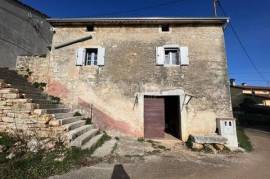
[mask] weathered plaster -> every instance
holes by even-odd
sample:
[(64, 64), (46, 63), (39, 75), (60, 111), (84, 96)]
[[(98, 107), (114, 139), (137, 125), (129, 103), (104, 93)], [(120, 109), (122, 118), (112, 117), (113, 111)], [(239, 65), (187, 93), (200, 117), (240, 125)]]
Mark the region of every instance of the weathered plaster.
[[(30, 62), (36, 65), (30, 65), (33, 72), (32, 78), (38, 81), (44, 80), (48, 78), (49, 85), (47, 91), (49, 92), (58, 85), (51, 85), (58, 82), (66, 90), (55, 90), (59, 92), (58, 96), (63, 97), (64, 102), (76, 108), (80, 106), (78, 98), (82, 99), (87, 103), (92, 105), (107, 116), (93, 119), (98, 124), (108, 124), (104, 127), (110, 128), (110, 124), (115, 129), (131, 135), (143, 135), (143, 113), (141, 99), (137, 105), (137, 94), (146, 94), (150, 92), (158, 93), (162, 91), (166, 92), (175, 89), (182, 89), (195, 97), (183, 108), (181, 116), (182, 120), (182, 135), (185, 140), (189, 134), (207, 134), (215, 132), (216, 126), (216, 117), (232, 117), (232, 114), (228, 80), (226, 58), (224, 46), (224, 34), (221, 26), (182, 26), (173, 26), (171, 33), (160, 33), (157, 26), (123, 26), (119, 27), (113, 26), (97, 26), (94, 33), (86, 32), (84, 27), (57, 27), (53, 40), (53, 46), (91, 34), (93, 35), (93, 39), (52, 51), (46, 59), (41, 59), (45, 63)], [(157, 66), (155, 63), (155, 48), (158, 46), (168, 45), (171, 44), (176, 44), (189, 47), (189, 52), (190, 64), (187, 66), (173, 66), (169, 67)], [(106, 49), (105, 56), (105, 65), (101, 67), (85, 66), (75, 66), (75, 52), (77, 48), (87, 48), (100, 45)], [(44, 64), (50, 64), (45, 71)]]

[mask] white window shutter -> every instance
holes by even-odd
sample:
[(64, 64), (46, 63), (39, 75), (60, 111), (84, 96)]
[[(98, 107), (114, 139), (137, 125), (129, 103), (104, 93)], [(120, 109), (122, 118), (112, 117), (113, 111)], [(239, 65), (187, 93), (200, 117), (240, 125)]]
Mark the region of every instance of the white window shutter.
[(105, 48), (98, 48), (98, 52), (97, 65), (102, 66), (104, 66), (105, 56)]
[(86, 53), (86, 49), (84, 48), (79, 48), (78, 50), (77, 48), (76, 55), (76, 64), (77, 66), (81, 66), (84, 65), (85, 61)]
[(164, 47), (156, 47), (156, 64), (159, 65), (164, 65), (165, 55)]
[(189, 58), (188, 51), (188, 47), (180, 47), (180, 59), (181, 65), (189, 65)]

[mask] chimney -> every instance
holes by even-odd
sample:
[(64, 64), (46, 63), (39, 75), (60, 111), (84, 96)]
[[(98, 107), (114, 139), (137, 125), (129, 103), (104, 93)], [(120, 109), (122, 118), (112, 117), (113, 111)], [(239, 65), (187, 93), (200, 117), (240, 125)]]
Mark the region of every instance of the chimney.
[(236, 80), (234, 79), (230, 79), (230, 86), (236, 86)]

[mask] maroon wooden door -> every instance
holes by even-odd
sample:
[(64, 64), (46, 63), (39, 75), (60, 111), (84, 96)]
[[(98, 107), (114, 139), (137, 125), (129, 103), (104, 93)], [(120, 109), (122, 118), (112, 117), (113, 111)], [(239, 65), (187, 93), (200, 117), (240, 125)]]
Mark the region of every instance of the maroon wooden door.
[(147, 138), (162, 138), (164, 137), (165, 123), (165, 101), (163, 97), (145, 97), (144, 100), (144, 137)]

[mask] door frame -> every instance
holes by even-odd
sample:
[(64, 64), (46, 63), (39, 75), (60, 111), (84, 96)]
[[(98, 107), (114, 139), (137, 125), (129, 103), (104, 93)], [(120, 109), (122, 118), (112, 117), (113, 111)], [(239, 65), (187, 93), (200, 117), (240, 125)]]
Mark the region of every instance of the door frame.
[(179, 120), (180, 130), (180, 136), (181, 136), (180, 140), (182, 140), (186, 138), (185, 134), (187, 134), (187, 119), (186, 104), (187, 106), (186, 99), (187, 99), (186, 96), (191, 96), (187, 94), (186, 94), (183, 89), (179, 88), (181, 89), (162, 90), (158, 91), (148, 92), (137, 93), (138, 105), (140, 112), (141, 115), (140, 116), (141, 121), (140, 121), (142, 129), (143, 129), (144, 132), (144, 97), (147, 96), (165, 96), (163, 97), (170, 96), (178, 96), (180, 104), (179, 103), (180, 110), (179, 108), (180, 113), (179, 116), (180, 122)]

